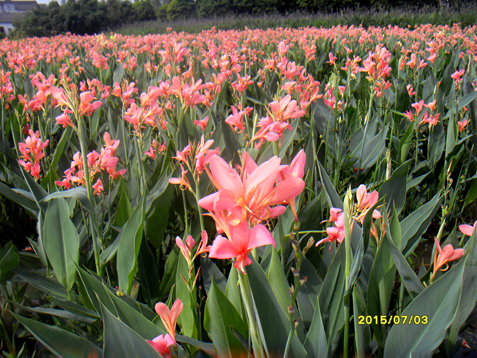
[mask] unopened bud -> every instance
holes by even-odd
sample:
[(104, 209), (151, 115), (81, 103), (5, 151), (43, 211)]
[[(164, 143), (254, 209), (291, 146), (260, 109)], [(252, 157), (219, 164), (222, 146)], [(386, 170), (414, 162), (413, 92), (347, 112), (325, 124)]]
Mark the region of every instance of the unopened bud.
[(304, 275), (302, 279), (300, 279), (299, 283), (300, 281), (300, 285), (304, 285), (307, 281), (307, 277), (305, 276)]
[(290, 306), (289, 304), (288, 309), (289, 314), (293, 314), (295, 311), (294, 307), (291, 305)]
[(299, 319), (294, 321), (294, 325), (296, 329), (297, 328), (300, 322), (301, 318), (299, 318)]
[(305, 255), (311, 248), (315, 242), (314, 238), (312, 237), (310, 237), (308, 241), (306, 246), (303, 251), (303, 255)]
[(292, 284), (290, 288), (289, 286), (290, 295), (293, 295), (294, 293), (294, 287)]
[(295, 277), (299, 277), (300, 274), (298, 270), (297, 269), (292, 267), (291, 270), (293, 274)]

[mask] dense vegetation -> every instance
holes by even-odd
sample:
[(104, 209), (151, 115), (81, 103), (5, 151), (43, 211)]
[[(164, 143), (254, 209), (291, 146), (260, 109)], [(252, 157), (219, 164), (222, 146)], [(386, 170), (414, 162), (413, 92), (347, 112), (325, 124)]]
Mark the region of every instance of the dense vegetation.
[(412, 1), (392, 0), (361, 0), (353, 2), (349, 0), (294, 0), (287, 2), (275, 0), (236, 0), (232, 1), (216, 0), (141, 0), (136, 2), (113, 0), (102, 1), (94, 0), (68, 0), (63, 6), (53, 0), (47, 7), (37, 8), (25, 17), (17, 19), (15, 26), (18, 30), (16, 37), (49, 36), (69, 32), (82, 35), (127, 28), (126, 33), (139, 34), (165, 32), (168, 26), (177, 31), (199, 32), (213, 26), (219, 29), (241, 29), (248, 28), (321, 26), (328, 27), (339, 25), (385, 26), (395, 25), (404, 27), (428, 23), (439, 25), (458, 23), (463, 27), (476, 23), (477, 15), (477, 8), (473, 2), (466, 2), (463, 7), (460, 1), (453, 1), (449, 4), (442, 4), (437, 0)]

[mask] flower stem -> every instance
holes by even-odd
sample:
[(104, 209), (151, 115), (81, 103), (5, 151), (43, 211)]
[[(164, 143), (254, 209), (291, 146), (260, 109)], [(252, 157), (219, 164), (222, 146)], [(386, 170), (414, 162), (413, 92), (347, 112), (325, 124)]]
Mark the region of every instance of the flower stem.
[(266, 356), (263, 350), (263, 347), (257, 325), (256, 324), (257, 320), (256, 320), (253, 308), (253, 300), (249, 281), (248, 276), (239, 270), (238, 272), (240, 288), (242, 296), (248, 319), (254, 352), (254, 357), (258, 358), (262, 358), (266, 357)]
[(83, 161), (83, 165), (85, 181), (86, 186), (87, 190), (88, 199), (90, 206), (90, 222), (93, 241), (93, 247), (95, 262), (96, 270), (98, 275), (102, 276), (102, 269), (99, 260), (99, 250), (100, 244), (97, 230), (96, 226), (96, 222), (94, 212), (94, 199), (92, 190), (91, 181), (88, 165), (87, 158), (87, 148), (84, 133), (84, 123), (80, 118), (78, 121), (78, 133)]

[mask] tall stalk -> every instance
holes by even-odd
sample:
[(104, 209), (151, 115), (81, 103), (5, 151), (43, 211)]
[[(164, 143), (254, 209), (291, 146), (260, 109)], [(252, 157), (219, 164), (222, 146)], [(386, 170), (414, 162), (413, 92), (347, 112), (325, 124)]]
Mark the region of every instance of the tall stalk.
[[(347, 292), (349, 288), (349, 276), (351, 265), (352, 256), (351, 249), (351, 215), (352, 197), (351, 188), (349, 187), (345, 197), (344, 205), (345, 223), (345, 251), (346, 255), (345, 266), (345, 292)], [(348, 358), (349, 348), (348, 346), (349, 342), (349, 329), (350, 307), (350, 295), (346, 294), (344, 298), (344, 317), (345, 321), (344, 334), (344, 358)]]

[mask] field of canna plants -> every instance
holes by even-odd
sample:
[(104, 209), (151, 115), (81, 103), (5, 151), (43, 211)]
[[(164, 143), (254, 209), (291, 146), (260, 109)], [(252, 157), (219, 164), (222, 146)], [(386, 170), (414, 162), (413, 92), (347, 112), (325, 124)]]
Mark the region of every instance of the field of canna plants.
[(137, 37), (114, 34), (91, 36), (68, 35), (0, 42), (1, 108), (0, 137), (0, 345), (5, 357), (330, 357), (451, 357), (468, 345), (460, 336), (477, 317), (477, 234), (474, 230), (477, 213), (477, 75), (477, 27), (423, 25), (415, 28), (383, 27), (347, 27), (228, 31), (207, 30), (195, 35), (173, 32)]

